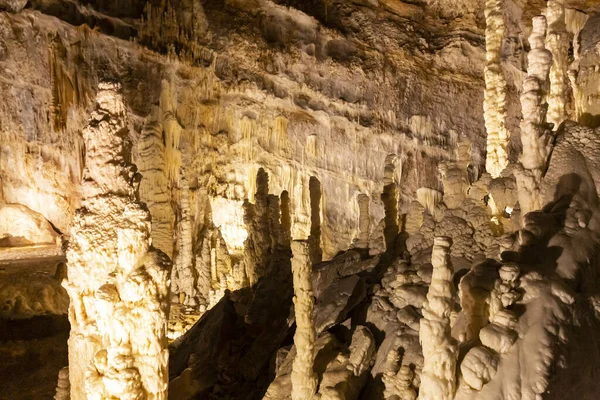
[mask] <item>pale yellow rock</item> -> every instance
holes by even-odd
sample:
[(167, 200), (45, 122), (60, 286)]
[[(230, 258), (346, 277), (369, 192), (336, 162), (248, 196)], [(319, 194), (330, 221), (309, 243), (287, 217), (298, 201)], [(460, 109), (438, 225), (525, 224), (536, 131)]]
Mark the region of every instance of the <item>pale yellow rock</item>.
[(292, 244), (292, 265), (294, 292), (294, 302), (296, 321), (296, 331), (294, 337), (294, 343), (296, 347), (296, 355), (293, 362), (291, 377), (292, 387), (291, 396), (292, 400), (309, 400), (316, 394), (318, 385), (317, 376), (313, 370), (313, 366), (316, 354), (315, 349), (316, 332), (314, 322), (312, 318), (314, 303), (312, 288), (312, 265), (309, 254), (308, 242), (294, 240)]
[(507, 95), (508, 87), (502, 65), (502, 47), (506, 28), (505, 26), (503, 0), (486, 0), (484, 9), (486, 21), (486, 63), (484, 74), (486, 87), (484, 98), (484, 115), (487, 137), (486, 171), (494, 178), (500, 176), (501, 172), (507, 167), (509, 160), (508, 150), (510, 138), (510, 133), (507, 126)]
[(21, 204), (0, 204), (0, 247), (7, 247), (34, 244), (56, 244), (60, 236), (52, 227), (50, 223), (40, 214)]
[(72, 400), (96, 399), (100, 400), (145, 398), (158, 400), (166, 399), (168, 380), (167, 322), (169, 306), (169, 275), (170, 261), (167, 256), (151, 248), (151, 224), (149, 212), (139, 203), (132, 183), (135, 171), (127, 153), (128, 127), (126, 111), (116, 83), (101, 83), (96, 98), (96, 107), (83, 134), (86, 150), (82, 207), (77, 212), (73, 223), (68, 253), (68, 279), (63, 283), (71, 300), (69, 315), (71, 327), (69, 342), (69, 375)]
[(456, 369), (458, 353), (457, 343), (452, 337), (450, 331), (450, 316), (454, 301), (453, 271), (450, 260), (450, 248), (453, 241), (448, 237), (435, 237), (432, 254), (433, 274), (426, 302), (423, 306), (423, 318), (420, 322), (419, 340), (422, 346), (424, 360), (421, 378), (421, 384), (419, 392), (419, 399), (428, 400), (453, 400), (456, 384)]

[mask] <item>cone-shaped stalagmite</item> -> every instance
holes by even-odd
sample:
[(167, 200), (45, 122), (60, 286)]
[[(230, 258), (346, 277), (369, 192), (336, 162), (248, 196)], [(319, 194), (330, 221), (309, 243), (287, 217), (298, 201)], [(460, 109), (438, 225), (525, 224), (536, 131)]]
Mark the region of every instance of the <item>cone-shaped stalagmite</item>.
[(456, 369), (458, 354), (457, 342), (452, 338), (450, 328), (450, 313), (453, 309), (454, 297), (453, 271), (450, 259), (450, 248), (453, 241), (448, 237), (435, 237), (432, 253), (433, 271), (427, 299), (423, 306), (423, 318), (420, 322), (420, 341), (422, 346), (424, 361), (421, 379), (419, 398), (425, 400), (453, 400), (456, 384)]

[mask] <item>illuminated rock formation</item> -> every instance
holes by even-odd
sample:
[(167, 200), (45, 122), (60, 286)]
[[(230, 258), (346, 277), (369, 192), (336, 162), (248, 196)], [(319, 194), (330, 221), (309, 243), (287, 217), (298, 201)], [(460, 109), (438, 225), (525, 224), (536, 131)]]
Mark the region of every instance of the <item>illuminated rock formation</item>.
[(190, 193), (187, 179), (184, 175), (183, 171), (180, 171), (179, 186), (179, 204), (180, 210), (177, 239), (177, 251), (172, 273), (172, 283), (171, 290), (183, 297), (182, 303), (187, 306), (197, 306), (197, 292), (196, 287), (197, 280), (193, 264), (195, 260), (192, 253), (193, 240), (193, 236), (192, 218), (190, 206)]
[(59, 238), (58, 234), (47, 220), (41, 215), (23, 205), (17, 204), (0, 204), (0, 247), (4, 247), (17, 246), (31, 244), (49, 244), (56, 245)]
[(296, 348), (296, 355), (293, 362), (291, 377), (292, 388), (291, 393), (292, 400), (305, 400), (310, 399), (316, 394), (318, 385), (317, 376), (313, 370), (313, 366), (316, 354), (315, 349), (316, 332), (312, 316), (314, 304), (311, 273), (312, 267), (307, 242), (294, 240), (292, 244), (292, 266), (294, 290), (294, 304), (296, 320), (296, 331), (294, 337), (294, 341)]
[(450, 260), (450, 248), (453, 242), (447, 237), (436, 237), (432, 253), (433, 272), (426, 302), (423, 305), (423, 319), (421, 319), (419, 336), (423, 351), (424, 362), (419, 393), (419, 398), (426, 400), (430, 399), (445, 400), (453, 399), (456, 386), (456, 369), (458, 353), (457, 343), (450, 334), (450, 313), (453, 307), (454, 299), (454, 291), (452, 279), (453, 272)]
[(63, 367), (59, 372), (58, 377), (58, 381), (55, 395), (53, 400), (70, 400), (70, 388), (69, 375), (69, 371), (68, 367)]
[(554, 124), (554, 131), (568, 117), (567, 108), (567, 104), (570, 92), (570, 87), (568, 79), (568, 63), (570, 42), (565, 21), (565, 9), (563, 0), (552, 0), (547, 3), (546, 15), (547, 23), (547, 30), (545, 48), (552, 53), (552, 65), (549, 72), (550, 88), (547, 98), (548, 107), (547, 122)]
[(441, 179), (444, 186), (444, 190), (443, 199), (444, 203), (448, 208), (453, 209), (459, 208), (463, 203), (467, 197), (467, 192), (469, 188), (469, 178), (467, 168), (471, 161), (470, 150), (472, 145), (467, 141), (463, 141), (458, 144), (456, 152), (456, 160), (453, 162), (441, 163), (438, 168), (440, 172)]
[(410, 367), (405, 365), (399, 367), (398, 365), (400, 357), (397, 350), (393, 350), (388, 354), (389, 361), (394, 367), (388, 371), (385, 372), (382, 378), (385, 388), (383, 395), (386, 400), (391, 400), (399, 398), (405, 400), (417, 400), (417, 393), (412, 385), (414, 377), (414, 374)]
[(485, 39), (486, 47), (486, 62), (484, 73), (486, 87), (484, 99), (484, 115), (487, 137), (486, 171), (494, 177), (498, 177), (508, 164), (509, 160), (508, 151), (510, 136), (507, 124), (507, 84), (502, 65), (502, 49), (505, 33), (505, 28), (503, 0), (486, 0), (484, 9), (486, 21)]
[(548, 91), (548, 78), (552, 62), (552, 55), (545, 47), (546, 17), (539, 16), (534, 18), (531, 34), (529, 38), (531, 49), (528, 55), (528, 75), (523, 84), (523, 92), (521, 96), (521, 101), (523, 118), (521, 124), (521, 139), (524, 151), (520, 157), (518, 168), (515, 174), (518, 187), (518, 195), (521, 211), (523, 215), (530, 211), (537, 210), (542, 207), (539, 189), (542, 178), (546, 168), (554, 137), (551, 130), (546, 121), (546, 113), (547, 109), (546, 98)]
[(69, 341), (69, 372), (72, 400), (87, 399), (133, 398), (166, 399), (168, 375), (168, 355), (166, 335), (166, 324), (169, 307), (169, 259), (150, 245), (150, 214), (138, 200), (134, 186), (135, 168), (129, 161), (128, 127), (126, 111), (117, 84), (101, 83), (97, 94), (95, 111), (83, 133), (86, 149), (82, 207), (77, 212), (73, 224), (68, 252), (68, 280), (64, 283), (71, 300), (69, 315), (71, 330)]
[(359, 210), (359, 232), (358, 236), (355, 240), (354, 247), (359, 248), (368, 248), (369, 244), (370, 233), (371, 227), (371, 218), (369, 212), (369, 206), (370, 200), (368, 196), (364, 194), (360, 194), (357, 199)]

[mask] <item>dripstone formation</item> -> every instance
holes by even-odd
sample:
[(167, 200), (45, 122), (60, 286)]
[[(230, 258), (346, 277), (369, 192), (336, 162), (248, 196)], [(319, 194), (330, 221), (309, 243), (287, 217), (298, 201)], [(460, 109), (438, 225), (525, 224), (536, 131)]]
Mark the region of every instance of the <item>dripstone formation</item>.
[(447, 0), (307, 1), (295, 0), (160, 1), (0, 0), (0, 333), (0, 398), (215, 400), (509, 400), (596, 399), (600, 362), (600, 218), (600, 3), (583, 0)]

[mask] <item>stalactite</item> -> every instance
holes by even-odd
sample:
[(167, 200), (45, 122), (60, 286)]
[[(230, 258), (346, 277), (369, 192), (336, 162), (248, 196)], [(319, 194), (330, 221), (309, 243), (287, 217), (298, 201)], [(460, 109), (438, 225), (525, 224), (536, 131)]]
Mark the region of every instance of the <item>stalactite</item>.
[(314, 322), (312, 318), (314, 303), (312, 287), (312, 265), (310, 257), (309, 244), (305, 241), (294, 240), (291, 245), (293, 255), (292, 264), (296, 326), (296, 331), (294, 337), (294, 342), (296, 349), (296, 355), (293, 361), (291, 377), (292, 387), (291, 396), (292, 400), (309, 400), (316, 394), (318, 382), (317, 376), (313, 370), (313, 366), (316, 354), (315, 349), (316, 334)]
[(484, 73), (486, 87), (484, 98), (484, 116), (487, 135), (486, 171), (493, 177), (498, 177), (508, 164), (509, 160), (508, 150), (510, 138), (510, 133), (507, 128), (507, 109), (506, 98), (508, 90), (502, 66), (502, 48), (505, 32), (505, 25), (503, 5), (503, 0), (486, 0), (484, 10), (486, 21), (486, 29), (485, 33), (486, 43), (486, 63)]
[(568, 118), (566, 106), (569, 97), (568, 68), (568, 55), (570, 43), (565, 21), (565, 8), (562, 0), (549, 0), (547, 4), (546, 15), (548, 27), (548, 31), (546, 37), (546, 49), (552, 53), (552, 64), (549, 75), (550, 85), (550, 91), (547, 98), (548, 104), (548, 122), (554, 124), (555, 131), (563, 121)]
[(282, 235), (281, 214), (281, 209), (280, 200), (278, 196), (270, 194), (272, 195), (268, 195), (268, 217), (269, 225), (268, 229), (271, 239), (271, 249), (275, 249), (279, 243)]
[(96, 107), (89, 124), (83, 132), (86, 149), (86, 166), (82, 188), (84, 199), (74, 218), (68, 252), (68, 280), (63, 283), (70, 297), (69, 319), (71, 324), (69, 343), (69, 371), (72, 400), (130, 398), (167, 399), (168, 357), (166, 327), (169, 305), (169, 289), (168, 282), (170, 263), (168, 257), (152, 248), (150, 236), (151, 227), (150, 214), (136, 197), (132, 184), (136, 168), (129, 161), (128, 126), (123, 101), (117, 84), (101, 83), (97, 94)]
[(369, 244), (371, 221), (369, 210), (370, 198), (364, 194), (360, 194), (357, 199), (359, 211), (359, 219), (358, 236), (355, 240), (354, 247), (359, 248), (368, 248)]
[(445, 205), (451, 209), (455, 209), (461, 207), (466, 199), (468, 190), (470, 186), (468, 172), (467, 168), (471, 161), (470, 153), (471, 143), (466, 140), (459, 142), (456, 151), (456, 157), (455, 161), (449, 162), (442, 162), (438, 167), (444, 188), (443, 200)]
[(424, 362), (422, 371), (419, 398), (425, 400), (451, 400), (454, 396), (456, 385), (456, 368), (458, 353), (456, 341), (452, 338), (450, 330), (450, 314), (453, 308), (454, 300), (454, 294), (453, 271), (450, 259), (450, 249), (453, 241), (448, 237), (435, 237), (432, 253), (433, 271), (427, 299), (423, 306), (423, 319), (421, 319), (419, 336), (423, 351)]
[(586, 109), (585, 105), (586, 97), (584, 92), (576, 80), (580, 69), (581, 53), (581, 39), (580, 34), (586, 23), (589, 17), (589, 15), (577, 10), (569, 8), (564, 10), (566, 30), (573, 36), (573, 61), (569, 67), (568, 74), (573, 97), (574, 120), (581, 122), (581, 118)]
[(194, 272), (192, 245), (193, 240), (192, 235), (192, 219), (190, 207), (190, 194), (188, 181), (182, 169), (181, 168), (179, 182), (179, 199), (180, 217), (178, 223), (177, 245), (178, 249), (177, 256), (173, 266), (172, 283), (172, 290), (183, 296), (183, 304), (187, 306), (197, 306), (197, 295), (195, 286), (196, 280)]
[(292, 224), (290, 205), (290, 199), (289, 195), (287, 191), (283, 191), (281, 194), (281, 205), (280, 209), (281, 217), (281, 226), (280, 245), (283, 247), (289, 247), (291, 243), (291, 222)]
[(310, 234), (308, 240), (310, 251), (311, 260), (313, 263), (317, 263), (321, 262), (323, 253), (321, 246), (321, 211), (322, 189), (321, 182), (316, 177), (311, 176), (309, 180), (310, 205), (311, 217)]
[(529, 38), (531, 49), (528, 55), (528, 75), (523, 84), (523, 92), (521, 96), (521, 100), (523, 119), (521, 123), (521, 139), (523, 146), (523, 152), (520, 158), (520, 164), (515, 172), (518, 189), (518, 194), (522, 215), (541, 208), (540, 185), (552, 147), (553, 136), (546, 121), (546, 113), (547, 109), (546, 98), (548, 87), (548, 77), (552, 61), (552, 54), (545, 47), (546, 19), (541, 16), (533, 18), (532, 32)]
[(204, 229), (199, 238), (196, 244), (195, 257), (195, 271), (197, 278), (196, 288), (200, 307), (205, 308), (210, 304), (209, 295), (211, 287), (211, 245), (211, 240), (208, 229)]
[(173, 235), (175, 220), (175, 214), (171, 205), (171, 190), (167, 176), (167, 163), (166, 148), (163, 135), (162, 110), (155, 106), (146, 120), (137, 144), (138, 150), (138, 165), (142, 178), (140, 185), (140, 199), (146, 203), (152, 216), (152, 231), (153, 245), (171, 257), (173, 254)]

